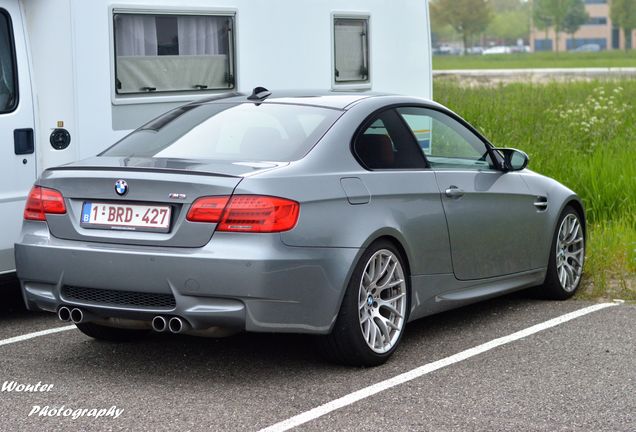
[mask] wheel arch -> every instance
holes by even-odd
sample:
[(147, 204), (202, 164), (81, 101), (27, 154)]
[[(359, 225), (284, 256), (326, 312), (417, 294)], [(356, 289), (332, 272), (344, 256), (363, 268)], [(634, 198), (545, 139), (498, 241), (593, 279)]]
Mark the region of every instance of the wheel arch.
[(551, 246), (547, 264), (545, 277), (541, 287), (537, 287), (536, 294), (547, 299), (564, 300), (572, 296), (580, 284), (580, 278), (578, 286), (571, 291), (565, 291), (561, 286), (556, 274), (555, 243), (557, 240), (559, 225), (566, 210), (570, 208), (578, 215), (582, 228), (583, 234), (583, 238), (586, 239), (587, 235), (585, 212), (583, 203), (577, 195), (573, 194), (568, 196), (563, 200), (561, 205), (556, 214), (553, 230)]
[(402, 235), (396, 230), (389, 229), (387, 230), (380, 230), (368, 238), (361, 248), (362, 252), (361, 254), (365, 251), (372, 245), (377, 242), (384, 240), (393, 244), (398, 250), (404, 262), (406, 268), (405, 270), (408, 276), (410, 285), (411, 268), (410, 263), (411, 259), (411, 255), (405, 246), (406, 241)]
[(564, 211), (567, 207), (572, 207), (578, 214), (580, 218), (583, 229), (584, 238), (587, 239), (587, 223), (584, 205), (578, 196), (574, 195), (564, 200), (562, 205), (558, 213), (555, 221), (555, 225), (553, 231), (557, 229), (558, 220)]
[[(407, 286), (411, 292), (411, 296), (413, 295), (411, 287), (411, 277), (410, 254), (404, 245), (406, 242), (403, 236), (396, 230), (388, 228), (380, 230), (369, 236), (360, 248), (347, 274), (346, 283), (340, 295), (337, 311), (332, 323), (330, 330), (332, 330), (342, 305), (345, 293), (354, 274), (355, 269), (359, 263), (362, 257), (369, 247), (378, 242), (384, 240), (389, 242), (395, 246), (404, 262)], [(409, 303), (412, 304), (412, 298)]]
[(569, 199), (565, 204), (564, 208), (569, 206), (575, 209), (580, 216), (584, 234), (585, 239), (587, 236), (587, 224), (585, 211), (584, 207), (582, 203), (579, 199)]

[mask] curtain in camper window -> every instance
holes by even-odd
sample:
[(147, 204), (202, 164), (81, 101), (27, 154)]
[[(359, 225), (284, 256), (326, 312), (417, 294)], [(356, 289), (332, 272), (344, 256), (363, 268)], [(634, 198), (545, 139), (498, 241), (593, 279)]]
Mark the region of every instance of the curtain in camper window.
[(114, 15), (116, 58), (116, 86), (117, 94), (123, 94), (195, 91), (199, 92), (214, 89), (227, 89), (233, 87), (233, 67), (231, 31), (233, 16), (204, 16), (157, 14), (159, 15), (118, 13)]
[(117, 31), (116, 44), (116, 49), (119, 56), (156, 56), (158, 51), (156, 21), (154, 16), (134, 15), (122, 15), (118, 17), (116, 27)]
[(183, 16), (177, 17), (178, 29), (178, 46), (180, 55), (210, 55), (227, 54), (227, 42), (226, 33), (224, 29), (226, 23), (221, 19), (208, 19), (211, 17)]

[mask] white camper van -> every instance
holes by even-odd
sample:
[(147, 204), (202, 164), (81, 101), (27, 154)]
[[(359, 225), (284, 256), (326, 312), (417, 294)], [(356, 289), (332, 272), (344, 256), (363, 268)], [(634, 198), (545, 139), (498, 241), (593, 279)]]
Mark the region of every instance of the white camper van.
[(373, 91), (416, 95), (431, 98), (431, 51), (427, 0), (185, 0), (0, 0), (0, 275), (14, 272), (13, 245), (19, 234), (25, 198), (34, 181), (44, 169), (94, 155), (133, 129), (159, 114), (182, 103), (229, 91), (249, 91), (258, 85), (273, 89), (319, 89)]

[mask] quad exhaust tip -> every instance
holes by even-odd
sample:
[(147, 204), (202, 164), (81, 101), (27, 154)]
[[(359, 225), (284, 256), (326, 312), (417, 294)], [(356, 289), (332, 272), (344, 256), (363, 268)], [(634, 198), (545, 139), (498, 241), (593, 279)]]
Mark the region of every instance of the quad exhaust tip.
[(68, 307), (64, 306), (63, 306), (58, 309), (58, 318), (62, 321), (67, 322), (71, 320), (71, 311)]
[(170, 319), (169, 324), (169, 331), (176, 334), (181, 333), (189, 329), (189, 325), (182, 319), (178, 317), (174, 317)]
[(162, 332), (166, 331), (168, 327), (168, 323), (166, 319), (164, 317), (160, 316), (155, 316), (152, 321), (152, 327), (154, 331), (158, 332)]
[(168, 318), (161, 316), (155, 316), (152, 321), (152, 327), (154, 331), (159, 332), (163, 332), (168, 331), (175, 334), (182, 333), (187, 331), (191, 328), (189, 324), (183, 319), (179, 317), (174, 317)]
[(84, 314), (81, 309), (77, 308), (73, 308), (70, 312), (70, 318), (73, 323), (78, 324), (84, 321)]

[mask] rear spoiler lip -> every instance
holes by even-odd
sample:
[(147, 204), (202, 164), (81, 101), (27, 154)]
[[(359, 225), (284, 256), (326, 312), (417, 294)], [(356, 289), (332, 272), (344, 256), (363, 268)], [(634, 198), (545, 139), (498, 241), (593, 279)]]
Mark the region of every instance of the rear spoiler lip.
[(47, 168), (43, 173), (54, 171), (122, 171), (143, 172), (166, 173), (176, 174), (193, 175), (217, 177), (234, 178), (243, 178), (243, 176), (234, 175), (210, 172), (205, 171), (185, 170), (165, 168), (154, 168), (132, 167), (128, 167), (116, 166), (112, 167), (108, 166), (58, 166), (60, 167)]

